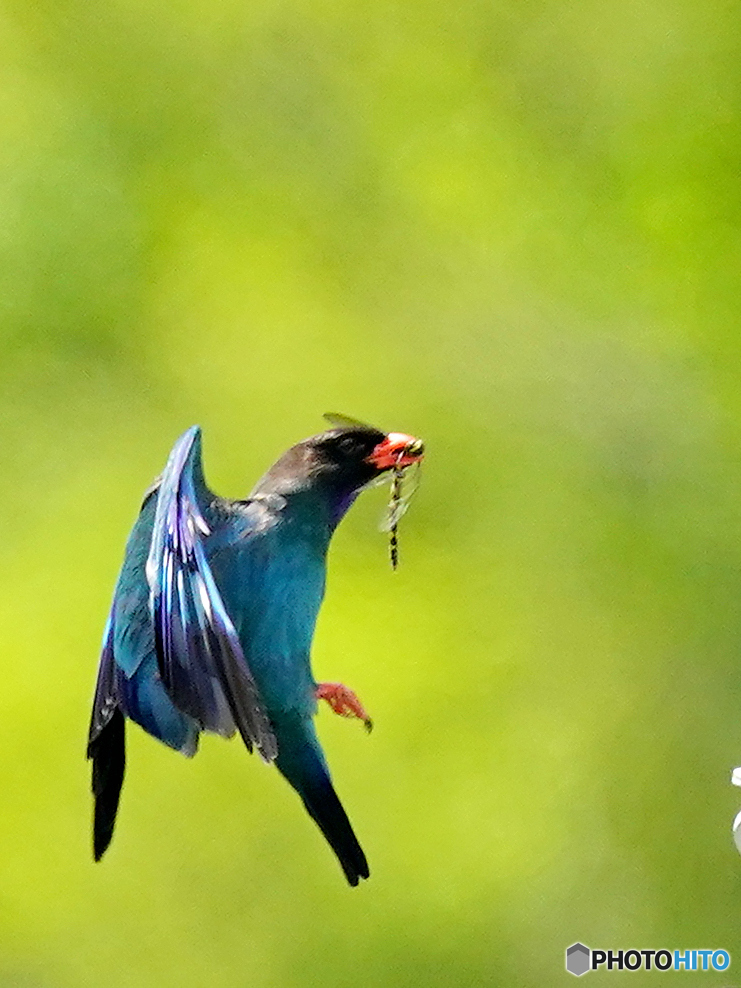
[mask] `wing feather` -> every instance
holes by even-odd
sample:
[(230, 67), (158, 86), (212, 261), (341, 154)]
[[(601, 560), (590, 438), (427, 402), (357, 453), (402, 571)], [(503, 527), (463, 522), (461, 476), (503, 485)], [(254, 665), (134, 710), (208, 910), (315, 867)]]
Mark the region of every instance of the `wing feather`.
[(112, 718), (118, 703), (116, 688), (116, 675), (113, 652), (113, 615), (111, 611), (104, 631), (102, 648), (88, 738), (88, 758), (92, 757), (93, 745)]
[(200, 428), (192, 427), (178, 440), (171, 454), (161, 480), (146, 573), (150, 589), (150, 608), (160, 675), (174, 703), (208, 730), (230, 736), (236, 727), (250, 751), (254, 745), (268, 762), (277, 756), (277, 744), (266, 710), (244, 655), (234, 624), (227, 612), (206, 555), (205, 541), (211, 531), (198, 498), (208, 494), (202, 478), (200, 459)]

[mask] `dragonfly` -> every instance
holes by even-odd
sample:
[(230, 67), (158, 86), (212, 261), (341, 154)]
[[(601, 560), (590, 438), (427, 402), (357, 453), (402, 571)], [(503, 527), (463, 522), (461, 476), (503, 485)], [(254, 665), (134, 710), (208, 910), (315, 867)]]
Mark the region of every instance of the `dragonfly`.
[[(416, 460), (412, 465), (404, 467), (400, 464), (406, 454), (420, 456), (424, 451), (424, 443), (419, 439), (413, 439), (398, 453), (398, 462), (392, 469), (390, 498), (379, 527), (381, 531), (389, 532), (389, 553), (392, 569), (396, 570), (398, 566), (398, 525), (400, 520), (407, 511), (410, 501), (419, 486), (421, 460)], [(368, 428), (365, 423), (344, 414), (330, 412), (325, 414), (324, 418), (336, 427), (345, 428), (354, 426)], [(386, 477), (372, 483), (386, 483)]]

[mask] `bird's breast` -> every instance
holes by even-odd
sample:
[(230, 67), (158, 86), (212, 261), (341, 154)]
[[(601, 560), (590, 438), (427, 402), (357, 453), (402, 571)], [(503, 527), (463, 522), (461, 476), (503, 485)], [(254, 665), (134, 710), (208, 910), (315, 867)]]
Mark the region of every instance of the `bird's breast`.
[(244, 653), (269, 713), (288, 710), (310, 713), (315, 708), (314, 683), (310, 665), (310, 651), (317, 617), (324, 593), (325, 579), (325, 556), (310, 541), (273, 530), (226, 553), (219, 553), (213, 564), (214, 574), (229, 614), (238, 632)]

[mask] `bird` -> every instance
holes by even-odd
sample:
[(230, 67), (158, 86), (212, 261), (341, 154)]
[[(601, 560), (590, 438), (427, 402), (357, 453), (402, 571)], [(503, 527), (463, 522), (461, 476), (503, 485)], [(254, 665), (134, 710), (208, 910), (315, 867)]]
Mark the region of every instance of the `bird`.
[(88, 737), (87, 758), (92, 760), (93, 858), (99, 862), (112, 840), (125, 770), (125, 722), (131, 720), (164, 744), (190, 758), (196, 753), (201, 731), (232, 737), (237, 731), (248, 749), (275, 766), (297, 793), (333, 851), (351, 887), (370, 876), (367, 860), (333, 785), (313, 721), (321, 698), (339, 715), (360, 718), (369, 730), (373, 724), (356, 694), (342, 683), (316, 683), (311, 670), (311, 641), (325, 589), (326, 555), (334, 530), (361, 490), (392, 470), (395, 476), (424, 458), (424, 443), (409, 434), (384, 431), (346, 416), (328, 413), (330, 428), (289, 448), (267, 472), (245, 500), (231, 500), (213, 494), (203, 476), (201, 427), (192, 425), (175, 443), (163, 472), (147, 491), (129, 538), (104, 633)]

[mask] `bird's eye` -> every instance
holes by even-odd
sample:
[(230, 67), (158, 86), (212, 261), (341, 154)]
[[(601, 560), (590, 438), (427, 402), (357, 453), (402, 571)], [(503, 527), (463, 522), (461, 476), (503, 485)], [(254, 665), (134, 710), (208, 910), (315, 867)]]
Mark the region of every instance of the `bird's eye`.
[(340, 439), (337, 444), (337, 447), (342, 454), (349, 457), (350, 456), (359, 454), (360, 449), (360, 445), (356, 439), (352, 437), (346, 436)]

